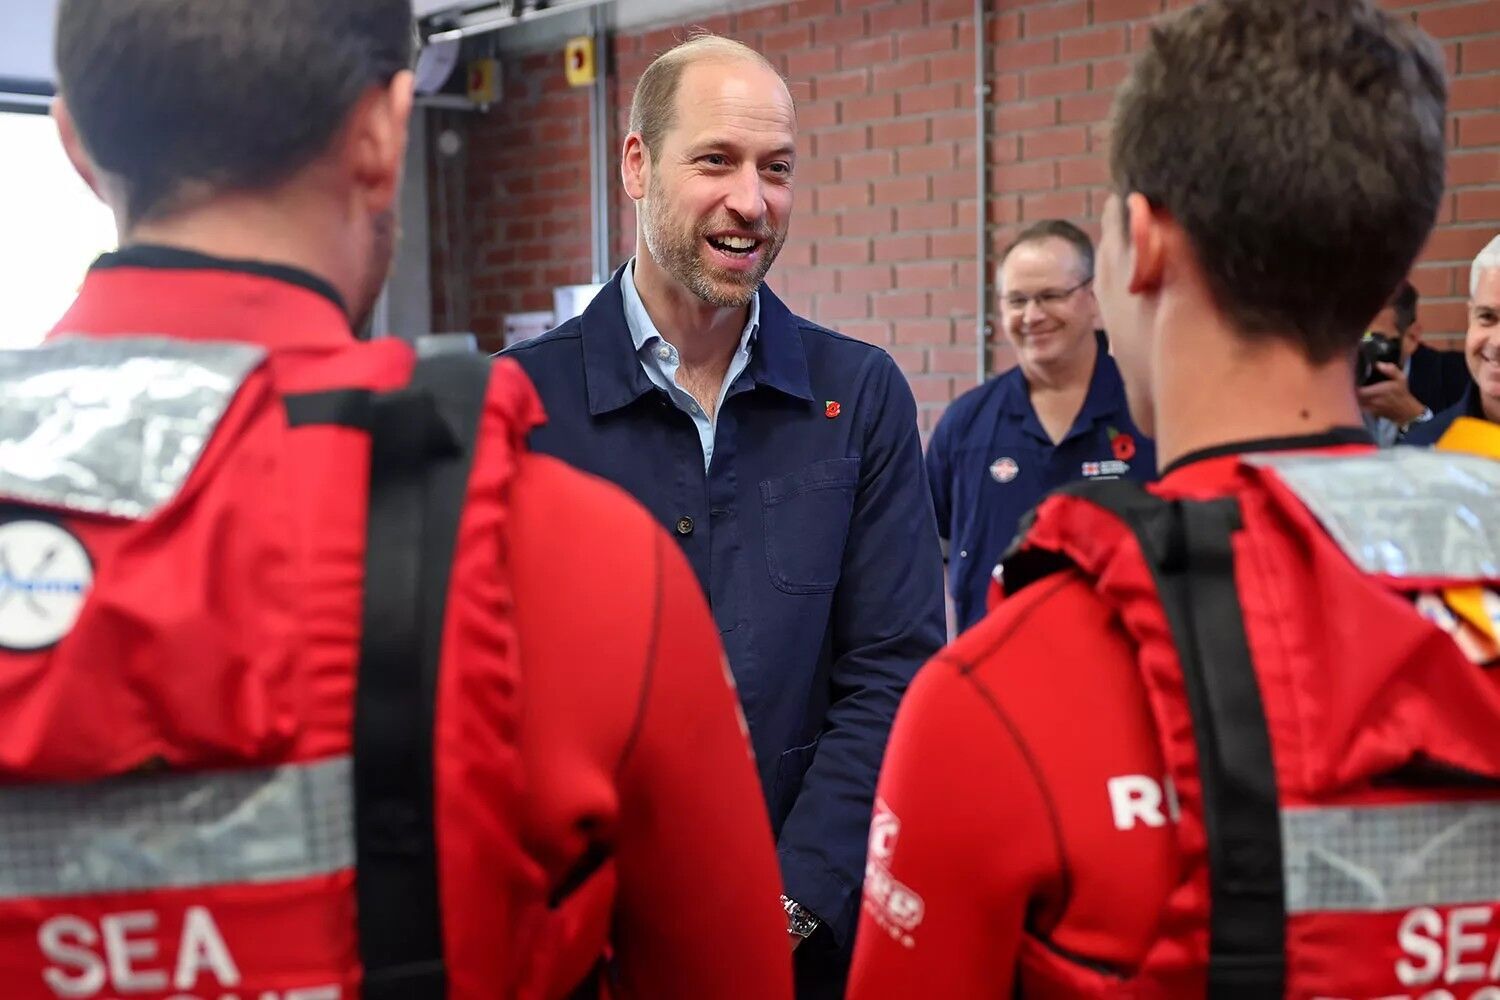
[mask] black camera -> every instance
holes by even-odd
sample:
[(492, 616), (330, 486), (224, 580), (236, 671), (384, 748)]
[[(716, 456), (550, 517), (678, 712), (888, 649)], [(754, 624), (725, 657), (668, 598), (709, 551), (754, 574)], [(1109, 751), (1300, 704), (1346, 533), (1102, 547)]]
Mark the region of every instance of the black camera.
[(1358, 374), (1358, 385), (1362, 387), (1378, 383), (1389, 378), (1376, 367), (1383, 362), (1398, 366), (1401, 361), (1401, 343), (1399, 339), (1371, 331), (1365, 334), (1359, 345), (1357, 366)]

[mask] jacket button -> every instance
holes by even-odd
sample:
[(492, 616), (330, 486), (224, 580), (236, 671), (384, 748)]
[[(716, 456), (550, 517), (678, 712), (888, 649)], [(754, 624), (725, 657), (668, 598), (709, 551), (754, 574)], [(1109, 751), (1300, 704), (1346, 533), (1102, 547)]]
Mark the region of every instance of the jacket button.
[(688, 516), (682, 516), (676, 523), (676, 530), (679, 535), (688, 536), (692, 534), (694, 530), (694, 522), (692, 518)]

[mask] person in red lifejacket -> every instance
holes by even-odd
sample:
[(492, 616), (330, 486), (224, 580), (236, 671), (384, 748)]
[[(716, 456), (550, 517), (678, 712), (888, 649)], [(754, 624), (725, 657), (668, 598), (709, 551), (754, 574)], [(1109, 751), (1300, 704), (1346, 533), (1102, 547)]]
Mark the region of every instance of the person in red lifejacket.
[(1082, 484), (1045, 500), (1002, 565), (1003, 597), (982, 621), (923, 668), (898, 715), (878, 786), (851, 997), (1236, 998), (1494, 1000), (1500, 992), (1500, 699), (1491, 662), (1500, 607), (1500, 463), (1477, 456), (1375, 447), (1362, 428), (1352, 375), (1357, 341), (1425, 243), (1443, 197), (1446, 89), (1440, 52), (1410, 21), (1363, 0), (1208, 0), (1156, 24), (1117, 100), (1096, 287), (1137, 425), (1155, 437), (1163, 475), (1158, 485)]
[(69, 159), (116, 214), (122, 247), (94, 264), (76, 301), (41, 348), (0, 353), (0, 989), (8, 1000), (129, 997), (183, 1000), (488, 1000), (569, 996), (790, 998), (791, 970), (770, 824), (715, 628), (688, 564), (648, 513), (613, 487), (525, 449), (526, 433), (546, 416), (520, 368), (470, 355), (420, 358), (399, 338), (358, 339), (390, 267), (413, 87), (410, 0), (62, 0), (57, 19), (58, 125)]

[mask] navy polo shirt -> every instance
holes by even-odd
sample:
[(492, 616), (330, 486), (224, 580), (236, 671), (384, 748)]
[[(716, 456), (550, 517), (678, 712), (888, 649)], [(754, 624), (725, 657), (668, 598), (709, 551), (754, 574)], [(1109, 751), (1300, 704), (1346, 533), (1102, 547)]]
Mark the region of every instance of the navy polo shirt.
[(944, 642), (941, 556), (923, 466), (913, 393), (887, 353), (797, 317), (767, 288), (760, 289), (760, 323), (746, 368), (732, 379), (713, 425), (714, 445), (708, 469), (695, 421), (649, 378), (636, 354), (617, 272), (580, 318), (505, 352), (529, 373), (544, 402), (548, 421), (531, 434), (531, 446), (622, 486), (648, 509), (680, 544), (707, 595), (744, 708), (780, 854), (785, 892), (824, 919), (841, 945), (849, 941), (856, 918), (876, 778), (894, 713), (912, 675)]
[(926, 465), (941, 537), (947, 542), (949, 564), (948, 579), (960, 631), (982, 619), (993, 570), (1016, 536), (1020, 519), (1054, 489), (1077, 479), (1125, 477), (1146, 483), (1156, 477), (1155, 447), (1131, 422), (1119, 370), (1100, 336), (1098, 354), (1087, 396), (1071, 430), (1059, 444), (1049, 438), (1032, 406), (1024, 374), (1019, 365), (959, 397), (947, 408), (929, 443)]

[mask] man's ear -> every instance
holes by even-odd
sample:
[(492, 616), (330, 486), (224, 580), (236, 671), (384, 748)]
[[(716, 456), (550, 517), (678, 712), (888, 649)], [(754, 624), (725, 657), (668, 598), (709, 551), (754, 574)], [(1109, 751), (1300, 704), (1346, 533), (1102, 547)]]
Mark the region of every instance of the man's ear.
[(1133, 193), (1127, 197), (1124, 207), (1127, 214), (1128, 241), (1131, 248), (1131, 269), (1128, 291), (1133, 294), (1153, 292), (1161, 286), (1166, 265), (1166, 242), (1163, 222), (1156, 209), (1143, 194)]
[(1090, 321), (1093, 329), (1098, 330), (1104, 329), (1104, 324), (1097, 297), (1091, 284), (1086, 291), (1088, 298), (1088, 302), (1090, 317)]
[(68, 159), (79, 177), (100, 200), (108, 203), (108, 199), (99, 181), (98, 171), (78, 134), (65, 98), (59, 94), (52, 104), (51, 115), (56, 125), (61, 143)]
[(414, 102), (414, 75), (409, 71), (402, 71), (394, 76), (387, 86), (370, 89), (356, 105), (351, 117), (345, 140), (347, 161), (352, 175), (362, 188), (372, 210), (382, 212), (391, 209), (398, 198), (406, 153), (410, 120)]
[(621, 174), (624, 189), (629, 197), (637, 203), (643, 200), (648, 189), (651, 166), (650, 154), (640, 134), (632, 131), (625, 138), (622, 151)]

